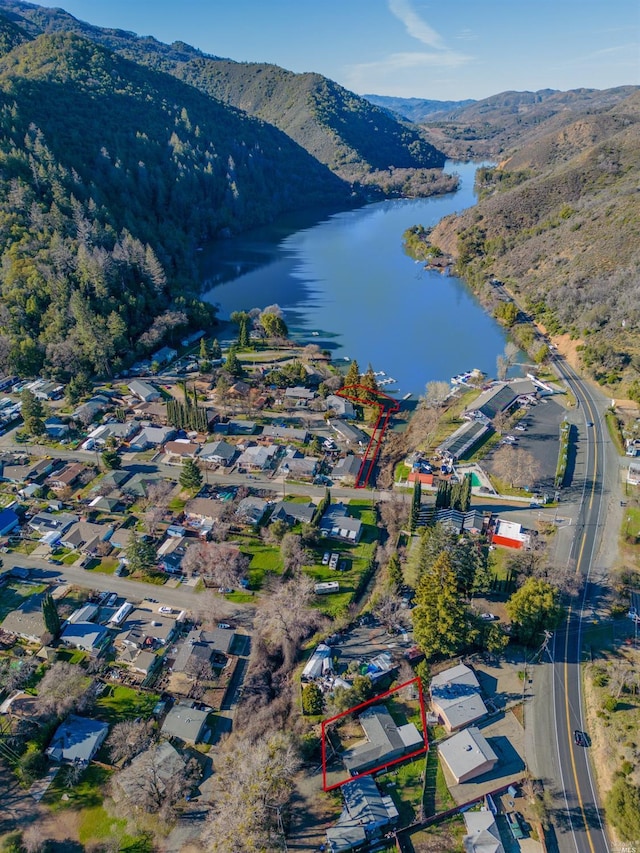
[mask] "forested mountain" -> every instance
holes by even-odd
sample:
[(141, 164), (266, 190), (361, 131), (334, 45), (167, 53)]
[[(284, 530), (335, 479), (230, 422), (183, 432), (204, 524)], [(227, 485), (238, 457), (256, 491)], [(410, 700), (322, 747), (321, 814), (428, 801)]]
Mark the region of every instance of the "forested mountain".
[(415, 98), (407, 98), (367, 94), (362, 97), (384, 110), (414, 123), (424, 122), (448, 115), (454, 111), (476, 103), (475, 99), (469, 99), (458, 101), (445, 101)]
[(554, 333), (566, 332), (581, 340), (580, 351), (583, 363), (599, 381), (622, 394), (637, 377), (640, 364), (640, 89), (609, 108), (593, 108), (549, 119), (542, 129), (527, 132), (529, 141), (507, 156), (498, 168), (478, 170), (480, 201), (476, 208), (442, 221), (431, 234), (432, 242), (457, 257), (460, 270), (489, 303), (492, 298), (492, 276), (505, 281), (534, 317)]
[(238, 62), (206, 55), (182, 43), (166, 46), (151, 38), (140, 38), (122, 31), (101, 29), (81, 22), (61, 10), (44, 8), (5, 0), (0, 0), (0, 8), (33, 36), (38, 32), (71, 31), (98, 42), (129, 58), (169, 73), (210, 95), (276, 126), (343, 179), (382, 187), (391, 191), (416, 194), (427, 193), (438, 187), (434, 174), (401, 174), (390, 180), (393, 171), (440, 168), (444, 162), (443, 154), (427, 142), (420, 130), (397, 120), (371, 103), (316, 73), (294, 74), (275, 65)]
[(127, 60), (90, 41), (65, 32), (25, 39), (12, 23), (3, 20), (0, 35), (0, 167), (0, 368), (33, 375), (44, 365), (45, 371), (63, 377), (85, 370), (109, 375), (132, 353), (147, 352), (168, 336), (179, 336), (187, 323), (202, 323), (208, 311), (196, 298), (195, 250), (200, 241), (269, 221), (284, 211), (323, 202), (344, 205), (350, 199), (350, 188), (277, 129), (219, 102), (172, 77)]

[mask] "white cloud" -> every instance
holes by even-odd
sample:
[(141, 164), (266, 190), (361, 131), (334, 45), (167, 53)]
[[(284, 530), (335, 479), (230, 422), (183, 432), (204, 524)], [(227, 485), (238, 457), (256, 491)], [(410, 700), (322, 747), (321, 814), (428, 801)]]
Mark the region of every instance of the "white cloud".
[(403, 23), (409, 35), (428, 46), (437, 49), (446, 49), (441, 37), (437, 32), (424, 21), (419, 16), (412, 8), (408, 0), (388, 0), (389, 11)]
[(347, 88), (357, 92), (374, 92), (380, 94), (386, 92), (398, 94), (412, 81), (415, 85), (421, 70), (428, 70), (435, 73), (441, 70), (448, 70), (460, 68), (469, 62), (470, 57), (453, 51), (443, 52), (405, 52), (393, 54), (379, 61), (352, 65), (345, 68), (343, 83)]
[(469, 28), (463, 28), (455, 37), (456, 39), (464, 41), (473, 41), (477, 40), (478, 36)]

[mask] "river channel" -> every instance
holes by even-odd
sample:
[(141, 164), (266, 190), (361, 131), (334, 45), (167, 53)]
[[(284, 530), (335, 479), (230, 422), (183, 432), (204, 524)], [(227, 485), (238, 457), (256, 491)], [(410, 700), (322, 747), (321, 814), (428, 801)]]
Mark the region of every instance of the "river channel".
[(433, 198), (390, 200), (331, 215), (313, 214), (297, 215), (214, 246), (201, 259), (207, 299), (218, 306), (221, 319), (227, 319), (232, 311), (279, 304), (293, 337), (330, 350), (335, 363), (356, 359), (363, 371), (370, 363), (381, 379), (394, 379), (381, 388), (399, 395), (420, 395), (430, 380), (449, 380), (450, 376), (475, 368), (495, 376), (497, 356), (504, 350), (506, 337), (503, 329), (487, 314), (462, 280), (425, 269), (403, 253), (402, 232), (413, 224), (432, 226), (449, 213), (460, 211), (476, 203), (473, 187), (476, 164), (448, 162), (444, 170), (460, 174), (460, 187), (455, 193)]

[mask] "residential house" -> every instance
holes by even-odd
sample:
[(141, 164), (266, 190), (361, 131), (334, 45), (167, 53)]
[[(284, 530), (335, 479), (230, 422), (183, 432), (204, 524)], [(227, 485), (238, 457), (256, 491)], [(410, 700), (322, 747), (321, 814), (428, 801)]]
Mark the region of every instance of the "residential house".
[(486, 739), (475, 725), (459, 732), (439, 745), (438, 751), (441, 759), (455, 780), (456, 784), (466, 782), (491, 771), (498, 761), (498, 757)]
[(640, 485), (640, 464), (635, 462), (631, 462), (628, 467), (626, 480), (628, 484), (635, 485)]
[(69, 548), (80, 551), (86, 554), (92, 554), (96, 553), (99, 543), (107, 540), (113, 534), (113, 527), (109, 525), (97, 524), (81, 520), (76, 523), (63, 534), (60, 539), (61, 544)]
[(120, 512), (123, 508), (122, 501), (118, 498), (112, 498), (99, 495), (90, 500), (88, 505), (91, 510), (108, 513), (115, 513)]
[(494, 815), (490, 809), (484, 809), (479, 811), (466, 810), (463, 814), (467, 833), (462, 840), (465, 853), (505, 853)]
[[(226, 426), (227, 428), (226, 432), (230, 435), (254, 435), (259, 431), (259, 427), (254, 421), (238, 419), (232, 419), (225, 425), (223, 424), (219, 426)], [(216, 431), (218, 431), (218, 425), (216, 425)]]
[(344, 853), (355, 850), (367, 849), (389, 831), (397, 826), (399, 814), (391, 796), (381, 794), (372, 776), (363, 776), (342, 786), (341, 791), (344, 802), (343, 810), (337, 822), (326, 830), (329, 853)]
[(178, 354), (177, 350), (167, 346), (164, 346), (153, 354), (150, 358), (152, 363), (156, 363), (161, 366), (162, 366), (176, 359)]
[(235, 446), (222, 440), (218, 440), (206, 444), (201, 448), (200, 455), (200, 459), (206, 462), (227, 467), (232, 464), (238, 452)]
[(205, 732), (208, 714), (207, 710), (196, 709), (185, 703), (177, 702), (171, 709), (165, 718), (160, 732), (166, 737), (174, 737), (184, 742), (194, 744), (201, 741)]
[(108, 733), (109, 729), (108, 723), (98, 720), (78, 716), (71, 713), (57, 729), (46, 752), (54, 762), (71, 764), (83, 768), (87, 767), (100, 748)]
[(279, 439), (287, 441), (296, 441), (306, 445), (309, 435), (307, 430), (299, 428), (280, 426), (276, 424), (263, 426), (262, 437), (272, 439)]
[(167, 425), (167, 406), (165, 402), (161, 401), (143, 402), (138, 403), (133, 407), (134, 411), (134, 418), (139, 421), (146, 421), (150, 424), (157, 423), (161, 425)]
[(157, 447), (163, 445), (175, 436), (176, 431), (173, 427), (157, 426), (146, 426), (133, 438), (129, 442), (129, 449), (134, 452), (141, 452), (153, 447)]
[(357, 544), (359, 542), (362, 534), (363, 526), (361, 520), (348, 516), (346, 506), (341, 503), (331, 504), (325, 511), (320, 522), (321, 535)]
[(109, 494), (121, 487), (123, 483), (127, 481), (132, 474), (126, 470), (113, 470), (106, 473), (91, 490), (91, 494), (95, 494), (99, 492), (103, 494)]
[(285, 521), (288, 524), (293, 524), (297, 522), (304, 523), (311, 523), (317, 506), (312, 502), (302, 503), (294, 501), (286, 501), (282, 500), (275, 504), (272, 513), (270, 520), (271, 522), (279, 520)]
[(175, 634), (177, 627), (176, 619), (167, 618), (161, 614), (139, 607), (130, 612), (120, 627), (120, 631), (116, 637), (114, 643), (118, 649), (136, 649), (151, 650), (169, 643)]
[(186, 550), (183, 538), (168, 536), (162, 543), (158, 549), (158, 560), (159, 564), (163, 570), (171, 574), (179, 574), (181, 570), (181, 566)]
[(361, 457), (350, 454), (338, 460), (338, 461), (333, 467), (331, 474), (331, 479), (347, 483), (354, 483), (360, 471), (362, 463)]
[(296, 386), (287, 388), (284, 395), (286, 402), (298, 406), (303, 405), (307, 405), (317, 396), (317, 392), (301, 386)]
[(167, 785), (173, 777), (182, 773), (186, 764), (186, 758), (168, 741), (163, 741), (149, 751), (139, 755), (131, 761), (131, 774), (120, 774), (119, 783), (131, 799), (148, 795), (150, 803), (158, 794), (162, 795)]
[(271, 469), (278, 454), (281, 449), (276, 445), (267, 446), (259, 445), (251, 445), (241, 454), (237, 461), (237, 465), (238, 469), (246, 469), (254, 471), (263, 471)]
[(191, 527), (197, 529), (201, 534), (205, 534), (211, 531), (216, 521), (220, 519), (227, 507), (225, 502), (208, 498), (193, 498), (187, 502), (184, 508), (185, 523)]
[(162, 657), (153, 652), (130, 648), (125, 648), (118, 656), (118, 663), (125, 665), (134, 672), (146, 678), (162, 663)]
[(60, 639), (63, 644), (85, 651), (89, 652), (93, 655), (97, 655), (108, 639), (108, 631), (106, 627), (89, 621), (79, 621), (77, 622), (68, 622), (62, 632)]
[(288, 448), (284, 458), (280, 464), (279, 468), (279, 472), (285, 476), (300, 480), (311, 480), (315, 475), (319, 466), (319, 459), (315, 457), (308, 457), (293, 448)]
[(189, 633), (179, 647), (173, 663), (173, 671), (180, 672), (192, 673), (197, 671), (196, 661), (201, 661), (220, 669), (226, 664), (235, 635), (232, 630), (219, 628), (210, 631), (206, 631), (194, 628)]
[(135, 379), (130, 382), (128, 388), (132, 395), (138, 398), (144, 402), (152, 402), (160, 399), (162, 395), (159, 390), (152, 385), (141, 380)]
[(19, 526), (21, 520), (12, 508), (6, 508), (1, 510), (0, 511), (0, 537), (5, 536)]
[(59, 460), (45, 458), (34, 463), (16, 464), (13, 460), (8, 463), (3, 462), (1, 480), (13, 483), (42, 483), (46, 475), (50, 473)]
[(149, 493), (149, 487), (159, 480), (159, 475), (155, 474), (149, 474), (135, 473), (121, 488), (122, 493), (135, 499), (148, 497)]
[(346, 767), (352, 775), (358, 775), (395, 762), (403, 756), (415, 752), (424, 747), (424, 738), (413, 723), (397, 726), (386, 707), (382, 705), (374, 705), (369, 707), (359, 715), (358, 720), (363, 729), (366, 741), (346, 750), (341, 756)]
[(356, 445), (362, 447), (368, 446), (370, 438), (364, 431), (343, 420), (337, 419), (333, 419), (328, 422), (332, 428), (338, 435), (341, 440), (347, 445)]
[(334, 417), (349, 420), (355, 419), (356, 414), (354, 404), (349, 400), (337, 395), (328, 395), (325, 400), (326, 410), (330, 412)]
[(56, 400), (61, 398), (64, 392), (64, 385), (53, 381), (42, 379), (38, 379), (25, 385), (34, 395), (38, 399), (43, 401)]
[(109, 540), (110, 544), (115, 548), (122, 550), (126, 550), (134, 533), (133, 528), (119, 527), (114, 530)]
[(46, 628), (42, 611), (43, 592), (29, 597), (15, 610), (9, 612), (2, 623), (2, 630), (33, 643), (41, 643), (48, 633)]
[(451, 732), (464, 727), (484, 717), (488, 712), (482, 697), (478, 680), (473, 670), (465, 664), (460, 664), (443, 671), (432, 677), (430, 685), (431, 707), (438, 716), (447, 731)]
[(104, 446), (109, 440), (113, 440), (118, 443), (129, 440), (139, 429), (139, 425), (133, 421), (127, 421), (123, 422), (115, 420), (111, 420), (98, 426), (88, 433), (87, 439), (82, 446), (83, 449), (91, 449)]
[(244, 524), (255, 525), (259, 524), (265, 514), (268, 507), (267, 502), (262, 499), (257, 497), (250, 496), (242, 499), (239, 503), (235, 513), (235, 517)]
[(73, 420), (88, 424), (92, 422), (98, 414), (107, 409), (112, 403), (108, 396), (99, 394), (94, 396), (77, 407), (71, 416)]
[(63, 438), (69, 433), (69, 424), (56, 416), (53, 416), (46, 419), (44, 422), (45, 433), (50, 437), (56, 440)]
[(88, 473), (88, 475), (95, 477), (95, 471), (78, 462), (69, 462), (59, 471), (49, 476), (46, 481), (48, 486), (55, 491), (61, 491), (67, 488), (71, 488), (77, 485), (81, 475)]
[(53, 513), (42, 511), (33, 516), (28, 522), (28, 526), (33, 530), (41, 534), (46, 534), (54, 531), (60, 534), (62, 534), (79, 520), (78, 516), (70, 513)]
[(199, 453), (200, 445), (189, 441), (185, 439), (176, 439), (178, 440), (169, 441), (164, 444), (164, 451), (171, 461), (180, 461), (189, 458), (193, 459)]

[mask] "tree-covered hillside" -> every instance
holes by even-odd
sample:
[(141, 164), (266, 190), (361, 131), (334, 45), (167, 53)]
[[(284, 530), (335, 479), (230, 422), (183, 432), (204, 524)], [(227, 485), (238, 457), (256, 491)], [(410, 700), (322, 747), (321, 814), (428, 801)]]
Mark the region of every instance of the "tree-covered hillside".
[[(425, 175), (423, 170), (440, 169), (444, 163), (444, 155), (427, 141), (419, 129), (397, 120), (371, 103), (318, 74), (295, 74), (274, 65), (241, 62), (209, 56), (183, 43), (165, 45), (151, 38), (140, 38), (131, 33), (94, 27), (76, 19), (60, 9), (47, 9), (10, 0), (0, 0), (0, 9), (33, 36), (39, 32), (72, 31), (98, 42), (135, 61), (172, 74), (209, 95), (276, 126), (343, 179), (383, 187), (384, 191), (417, 195), (442, 190), (432, 175)], [(415, 176), (404, 175), (401, 182), (389, 180), (394, 170), (420, 170)]]
[(60, 33), (23, 41), (11, 23), (4, 22), (0, 37), (5, 51), (0, 61), (0, 368), (31, 374), (41, 369), (64, 378), (80, 370), (109, 374), (133, 353), (148, 352), (164, 338), (178, 337), (187, 322), (201, 324), (208, 314), (196, 298), (195, 249), (200, 242), (269, 221), (284, 211), (318, 203), (346, 204), (348, 187), (279, 130), (212, 99), (174, 78), (134, 63), (76, 35)]
[(431, 233), (431, 242), (457, 257), (459, 270), (490, 303), (492, 297), (491, 277), (502, 279), (535, 319), (553, 333), (568, 333), (581, 341), (579, 352), (585, 368), (617, 394), (624, 393), (640, 372), (640, 205), (638, 200), (640, 181), (640, 90), (611, 108), (576, 115), (559, 129), (539, 134), (496, 168), (479, 170), (477, 182), (481, 200), (476, 208), (442, 221)]

